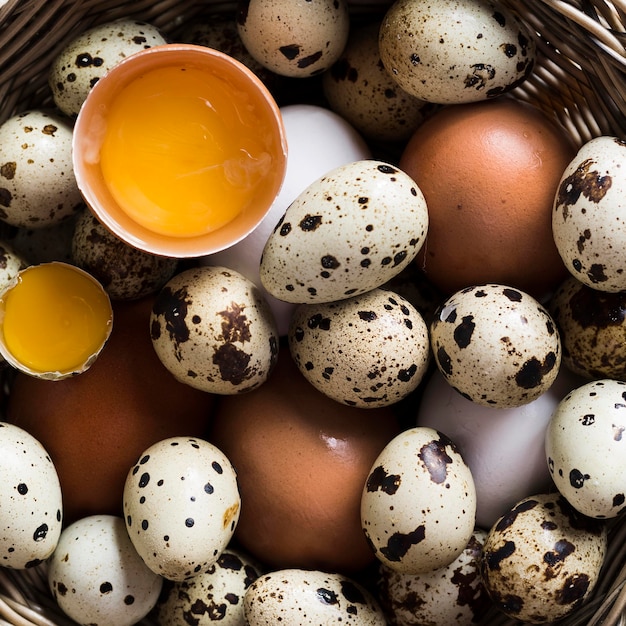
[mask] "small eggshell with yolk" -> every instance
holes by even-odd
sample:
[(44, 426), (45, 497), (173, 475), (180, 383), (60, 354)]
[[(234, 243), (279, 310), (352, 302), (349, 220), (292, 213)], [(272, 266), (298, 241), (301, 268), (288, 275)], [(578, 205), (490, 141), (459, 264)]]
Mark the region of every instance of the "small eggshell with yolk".
[(242, 509), (234, 537), (245, 550), (268, 567), (320, 568), (329, 571), (354, 572), (373, 562), (374, 556), (361, 530), (359, 511), (361, 491), (372, 463), (384, 446), (400, 430), (396, 416), (390, 408), (363, 409), (340, 404), (315, 389), (300, 373), (290, 357), (288, 349), (282, 348), (274, 371), (264, 385), (246, 394), (220, 397), (208, 439), (226, 454), (236, 468), (242, 502)]

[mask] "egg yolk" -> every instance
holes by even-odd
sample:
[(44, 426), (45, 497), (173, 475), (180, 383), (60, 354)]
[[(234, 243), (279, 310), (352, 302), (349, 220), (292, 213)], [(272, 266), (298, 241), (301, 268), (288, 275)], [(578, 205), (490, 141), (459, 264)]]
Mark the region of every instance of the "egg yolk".
[(17, 283), (4, 297), (3, 335), (6, 348), (18, 362), (36, 372), (69, 372), (82, 366), (90, 357), (98, 352), (107, 339), (112, 321), (112, 311), (110, 301), (106, 293), (97, 283), (74, 268), (64, 264), (53, 263), (30, 267), (19, 275)]
[(271, 128), (251, 101), (250, 96), (221, 77), (197, 68), (167, 66), (148, 71), (122, 89), (108, 112), (106, 132), (100, 154), (101, 170), (107, 186), (116, 203), (130, 218), (150, 231), (169, 236), (188, 237), (200, 236), (224, 226), (253, 203), (264, 187), (272, 184), (273, 155), (277, 149), (273, 144)]

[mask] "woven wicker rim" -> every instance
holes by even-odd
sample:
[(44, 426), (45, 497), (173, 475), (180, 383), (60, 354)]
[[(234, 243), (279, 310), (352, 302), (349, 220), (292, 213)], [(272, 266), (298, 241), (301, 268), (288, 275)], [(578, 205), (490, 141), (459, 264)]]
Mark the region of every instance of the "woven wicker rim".
[[(539, 60), (532, 76), (516, 90), (516, 95), (554, 117), (564, 126), (578, 145), (600, 135), (611, 135), (626, 139), (626, 0), (501, 0), (502, 4), (520, 16), (536, 34)], [(154, 24), (173, 40), (185, 25), (202, 15), (234, 13), (237, 3), (211, 0), (137, 0), (132, 3), (120, 0), (0, 0), (0, 123), (16, 113), (34, 108), (51, 106), (52, 102), (47, 82), (49, 63), (77, 34), (95, 25), (123, 17), (131, 17)], [(586, 604), (573, 615), (558, 623), (570, 626), (615, 626), (626, 623), (626, 523), (617, 519), (610, 525), (609, 550), (600, 580)], [(70, 626), (74, 623), (62, 615), (49, 594), (44, 565), (33, 570), (17, 571), (0, 569), (0, 625), (29, 626)], [(381, 15), (392, 0), (351, 2), (354, 16)], [(493, 611), (481, 623), (496, 626), (512, 626), (519, 623)], [(147, 618), (140, 624), (149, 626), (153, 623)]]

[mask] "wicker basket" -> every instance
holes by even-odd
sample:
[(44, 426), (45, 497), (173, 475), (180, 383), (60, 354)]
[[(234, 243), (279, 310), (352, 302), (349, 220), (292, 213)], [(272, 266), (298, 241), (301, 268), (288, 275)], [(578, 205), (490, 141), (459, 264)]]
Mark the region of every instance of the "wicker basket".
[[(579, 145), (596, 136), (606, 134), (626, 138), (626, 4), (621, 0), (499, 0), (523, 19), (536, 34), (540, 58), (532, 76), (516, 90), (518, 96), (557, 118)], [(234, 12), (236, 3), (210, 0), (0, 0), (0, 123), (19, 111), (53, 104), (46, 80), (50, 61), (77, 34), (94, 25), (122, 17), (134, 17), (154, 24), (173, 40), (193, 20), (202, 14)], [(60, 613), (48, 591), (44, 565), (33, 570), (19, 571), (0, 569), (0, 625), (9, 624), (21, 626), (71, 626), (72, 622)], [(609, 552), (601, 578), (591, 597), (581, 609), (560, 623), (572, 626), (585, 624), (615, 626), (626, 623), (626, 522), (617, 519), (610, 525)], [(350, 3), (356, 18), (376, 11), (380, 14), (391, 4), (390, 0)], [(483, 624), (510, 626), (519, 624), (500, 614), (490, 613)], [(153, 623), (147, 618), (141, 624), (148, 626)]]

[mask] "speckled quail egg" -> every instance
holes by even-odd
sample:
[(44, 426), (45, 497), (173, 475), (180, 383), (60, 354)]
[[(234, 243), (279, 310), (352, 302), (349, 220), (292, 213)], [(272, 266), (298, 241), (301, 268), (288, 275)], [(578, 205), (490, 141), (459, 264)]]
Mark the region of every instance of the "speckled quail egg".
[(78, 624), (105, 626), (130, 626), (137, 623), (147, 615), (157, 602), (163, 580), (146, 566), (131, 544), (122, 519), (111, 515), (93, 515), (76, 521), (62, 531), (58, 546), (49, 563), (48, 582), (51, 591), (60, 608)]
[(494, 603), (501, 611), (513, 619), (525, 623), (552, 623), (573, 613), (585, 600), (595, 587), (605, 558), (607, 546), (607, 529), (602, 523), (577, 513), (559, 493), (533, 495), (520, 501), (491, 528), (485, 541), (481, 569), (483, 583)]
[(386, 282), (405, 268), (416, 256), (424, 242), (428, 226), (428, 212), (422, 192), (408, 175), (390, 164), (372, 159), (349, 163), (334, 169), (319, 178), (300, 193), (287, 209), (266, 242), (260, 264), (260, 280), (269, 293), (281, 300), (298, 303), (334, 301), (364, 293)]
[(26, 569), (36, 566), (48, 558), (57, 547), (62, 528), (62, 496), (59, 478), (52, 460), (40, 442), (26, 431), (12, 424), (0, 422), (0, 500), (0, 566), (15, 569)]
[(416, 427), (403, 431), (387, 444), (373, 464), (363, 489), (361, 501), (361, 523), (367, 539), (380, 562), (397, 572), (409, 574), (419, 574), (445, 567), (457, 559), (466, 547), (474, 531), (476, 504), (476, 493), (473, 478), (469, 469), (455, 445), (448, 437), (432, 428)]
[(309, 77), (322, 72), (330, 67), (337, 59), (343, 50), (348, 37), (350, 25), (348, 8), (346, 0), (294, 0), (286, 4), (283, 0), (249, 0), (239, 3), (237, 22), (239, 35), (250, 55), (264, 66), (279, 75), (297, 78)]
[(570, 392), (558, 405), (553, 413), (546, 433), (545, 450), (549, 469), (555, 484), (559, 491), (575, 509), (584, 515), (599, 519), (616, 517), (626, 511), (626, 435), (626, 382), (607, 379), (590, 382)]
[(178, 259), (154, 255), (128, 245), (103, 226), (90, 210), (86, 208), (78, 214), (72, 240), (72, 259), (75, 264), (90, 273), (99, 280), (111, 298), (117, 300), (137, 299), (158, 291), (173, 277), (178, 265)]
[(56, 113), (43, 110), (30, 110), (11, 117), (0, 126), (0, 219), (13, 226), (25, 228), (40, 228), (58, 223), (74, 214), (84, 204), (75, 179), (72, 163), (72, 127), (68, 121)]
[(261, 566), (246, 554), (237, 549), (227, 547), (207, 572), (188, 580), (178, 582), (166, 581), (156, 611), (159, 626), (178, 626), (192, 622), (196, 626), (207, 626), (217, 621), (222, 626), (245, 626), (243, 598), (247, 589), (262, 573)]
[(209, 570), (227, 546), (232, 537), (239, 518), (241, 502), (235, 470), (227, 457), (213, 444), (198, 438), (174, 437), (159, 441), (145, 450), (128, 474), (123, 493), (123, 507), (127, 531), (135, 548), (151, 570), (169, 580), (178, 581), (189, 579)]
[(91, 88), (108, 70), (124, 58), (138, 51), (158, 45), (165, 44), (166, 40), (158, 28), (150, 24), (137, 20), (124, 18), (98, 25), (81, 33), (67, 44), (52, 62), (48, 79), (55, 103), (62, 112), (71, 117), (76, 117)]
[(386, 142), (399, 142), (407, 140), (433, 107), (428, 103), (418, 99), (404, 91), (384, 68), (380, 59), (378, 43), (379, 21), (353, 26), (346, 46), (341, 56), (322, 77), (322, 88), (330, 108), (347, 120), (365, 137), (371, 140)]
[(386, 622), (381, 608), (374, 596), (359, 583), (344, 575), (316, 570), (285, 569), (273, 571), (260, 577), (248, 588), (244, 597), (244, 613), (248, 626), (274, 626), (279, 623), (288, 626), (315, 626), (321, 624), (357, 624), (361, 626), (384, 626)]
[(562, 343), (562, 361), (572, 371), (588, 379), (603, 378), (626, 379), (626, 292), (611, 293), (599, 291), (585, 285), (572, 276), (564, 281), (553, 294), (548, 307), (559, 330)]
[(485, 100), (506, 93), (524, 81), (533, 69), (536, 51), (534, 40), (527, 27), (513, 14), (499, 4), (485, 0), (457, 0), (445, 2), (424, 2), (420, 0), (397, 0), (387, 11), (382, 22), (379, 35), (379, 47), (381, 59), (388, 72), (404, 90), (416, 97), (429, 102), (448, 104), (454, 104)]
[(154, 303), (150, 321), (151, 338), (156, 352), (164, 366), (179, 380), (204, 391), (220, 394), (234, 394), (249, 391), (264, 383), (274, 367), (278, 353), (278, 336), (274, 319), (267, 303), (254, 283), (236, 271), (218, 266), (204, 266), (185, 270), (175, 276), (161, 289)]
[(622, 167), (626, 157), (626, 141), (610, 136), (600, 136), (585, 143), (564, 171), (555, 196), (552, 218), (552, 229), (557, 248), (567, 268), (582, 283), (595, 289), (608, 292), (618, 292), (626, 290), (626, 267), (623, 252), (626, 241), (626, 223), (623, 216), (626, 205), (626, 173)]
[(381, 564), (379, 569), (378, 588), (378, 597), (390, 623), (396, 626), (448, 626), (452, 624), (456, 626), (470, 626), (480, 621), (491, 604), (480, 577), (480, 562), (482, 554), (482, 548), (487, 532), (476, 528), (462, 553), (448, 566), (429, 572), (413, 575), (398, 572)]
[(378, 288), (361, 295), (332, 303), (298, 305), (293, 314), (288, 339), (291, 354), (297, 366), (307, 380), (322, 393), (343, 404), (364, 408), (388, 406), (406, 397), (417, 388), (427, 370), (430, 360), (430, 348), (427, 326), (418, 310), (406, 299), (391, 291)]
[(551, 386), (559, 372), (561, 357), (560, 337), (552, 317), (538, 301), (526, 293), (504, 285), (488, 284), (469, 287), (454, 294), (441, 305), (430, 327), (431, 346), (438, 368), (452, 386), (469, 399), (480, 404), (502, 408), (520, 406), (537, 398)]

